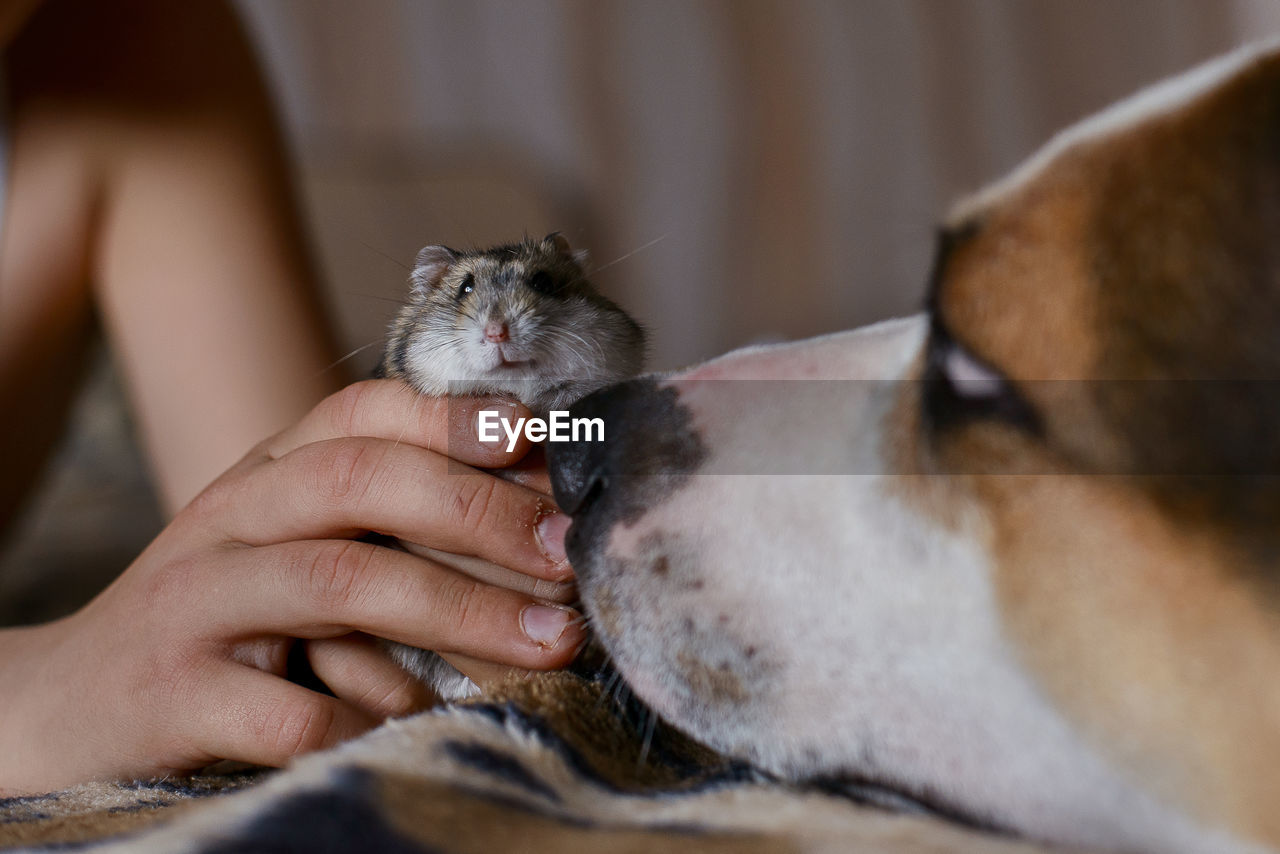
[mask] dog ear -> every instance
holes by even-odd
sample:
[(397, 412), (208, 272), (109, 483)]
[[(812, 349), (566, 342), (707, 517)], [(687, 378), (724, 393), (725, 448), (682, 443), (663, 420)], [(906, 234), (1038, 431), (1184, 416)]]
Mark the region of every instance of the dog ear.
[[(1280, 47), (1230, 56), (1173, 81), (1165, 94), (1176, 93), (1179, 82), (1189, 94), (1095, 145), (1103, 156), (1090, 223), (1090, 266), (1098, 280), (1099, 307), (1113, 330), (1111, 362), (1121, 374), (1136, 378), (1220, 379), (1280, 378), (1280, 254)], [(1149, 93), (1158, 103), (1159, 90)]]
[[(1272, 47), (1229, 56), (1135, 98), (1136, 119), (1081, 146), (1077, 163), (1088, 164), (1094, 195), (1088, 220), (1087, 267), (1095, 278), (1099, 377), (1098, 400), (1127, 431), (1138, 472), (1248, 476), (1249, 482), (1279, 484), (1280, 436), (1280, 290), (1280, 48)], [(1264, 505), (1277, 499), (1276, 488), (1244, 489), (1245, 478), (1178, 482), (1203, 507), (1209, 482), (1223, 484), (1219, 515), (1224, 518), (1275, 521)]]
[(456, 252), (442, 245), (431, 245), (419, 250), (411, 276), (411, 282), (414, 292), (421, 294), (426, 292), (437, 285), (445, 272), (456, 259)]

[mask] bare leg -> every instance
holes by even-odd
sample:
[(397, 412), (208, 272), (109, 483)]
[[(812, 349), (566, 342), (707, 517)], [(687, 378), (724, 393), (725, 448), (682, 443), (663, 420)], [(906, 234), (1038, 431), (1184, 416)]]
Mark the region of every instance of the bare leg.
[(164, 503), (173, 512), (260, 439), (300, 416), (344, 378), (324, 369), (332, 360), (267, 98), (239, 26), (226, 4), (212, 0), (49, 1), (38, 10), (7, 53), (12, 108), (10, 188), (0, 252), (0, 411), (16, 415), (0, 420), (0, 446), (5, 448), (0, 490), (0, 521), (6, 517), (45, 453), (69, 399), (95, 304), (125, 375)]

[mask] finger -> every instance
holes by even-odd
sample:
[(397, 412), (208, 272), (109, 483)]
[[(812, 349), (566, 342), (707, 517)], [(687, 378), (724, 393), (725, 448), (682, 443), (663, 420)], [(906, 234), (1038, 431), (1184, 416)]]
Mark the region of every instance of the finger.
[(511, 678), (526, 678), (535, 672), (524, 668), (515, 668), (455, 653), (440, 655), (443, 659), (474, 682), (483, 690)]
[(206, 710), (205, 718), (196, 722), (203, 734), (196, 738), (202, 749), (217, 757), (271, 766), (282, 765), (296, 755), (332, 746), (354, 737), (376, 726), (379, 719), (341, 700), (316, 693), (259, 670), (235, 664), (229, 664), (205, 684), (203, 698), (193, 708)]
[(205, 617), (212, 631), (228, 637), (274, 634), (307, 638), (333, 638), (355, 630), (425, 649), (461, 653), (486, 660), (532, 669), (549, 669), (567, 665), (582, 637), (581, 618), (572, 608), (537, 601), (505, 588), (491, 586), (407, 553), (360, 542), (336, 540), (280, 544), (255, 549), (249, 560), (242, 549), (229, 549), (210, 558), (205, 568), (219, 579), (220, 606)]
[(573, 581), (555, 582), (533, 577), (472, 556), (455, 554), (409, 542), (399, 542), (398, 545), (413, 555), (424, 558), (488, 584), (514, 590), (533, 598), (565, 604), (571, 603), (577, 599), (577, 587)]
[(354, 633), (336, 638), (305, 641), (307, 655), (313, 671), (337, 697), (379, 719), (405, 716), (431, 707), (438, 699), (430, 689), (405, 671), (368, 635)]
[(524, 406), (509, 400), (461, 397), (438, 398), (421, 395), (399, 380), (372, 380), (354, 384), (327, 398), (293, 427), (268, 440), (264, 447), (267, 456), (276, 459), (310, 443), (345, 437), (362, 436), (391, 440), (434, 450), (463, 463), (480, 467), (500, 467), (519, 459), (530, 449), (530, 443), (521, 433), (514, 448), (508, 452), (505, 438), (496, 443), (484, 443), (479, 440), (479, 412), (492, 409), (509, 422), (531, 415)]
[(549, 472), (547, 466), (544, 447), (538, 444), (517, 461), (502, 468), (494, 470), (494, 474), (510, 482), (518, 484), (548, 496), (552, 494)]
[(218, 482), (192, 504), (193, 521), (206, 535), (257, 546), (294, 540), (353, 537), (372, 530), (455, 553), (473, 555), (534, 577), (563, 582), (573, 575), (562, 546), (569, 521), (545, 496), (453, 462), (429, 450), (381, 439), (352, 438), (312, 443), (240, 476)]

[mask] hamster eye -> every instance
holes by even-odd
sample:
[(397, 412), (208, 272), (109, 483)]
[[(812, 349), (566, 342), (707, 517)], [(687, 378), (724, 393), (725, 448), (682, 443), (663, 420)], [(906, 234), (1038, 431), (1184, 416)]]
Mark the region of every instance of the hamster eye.
[(551, 295), (557, 290), (556, 284), (551, 275), (544, 271), (537, 271), (529, 278), (527, 283), (529, 287), (540, 294)]
[(457, 295), (457, 299), (461, 300), (467, 295), (473, 293), (474, 289), (474, 279), (473, 275), (468, 273), (461, 283)]

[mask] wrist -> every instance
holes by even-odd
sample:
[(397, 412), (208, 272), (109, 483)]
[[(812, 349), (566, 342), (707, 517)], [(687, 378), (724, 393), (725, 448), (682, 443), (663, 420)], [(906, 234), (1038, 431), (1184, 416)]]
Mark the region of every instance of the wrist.
[(51, 655), (64, 631), (64, 620), (35, 626), (0, 629), (0, 685), (10, 686), (0, 693), (0, 784), (0, 796), (5, 796), (43, 791), (53, 786), (44, 782), (55, 764), (50, 736), (59, 729), (63, 703), (49, 690), (57, 685), (56, 667)]

